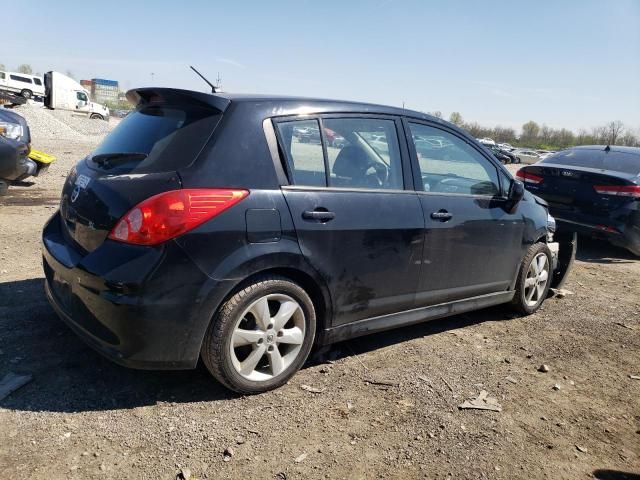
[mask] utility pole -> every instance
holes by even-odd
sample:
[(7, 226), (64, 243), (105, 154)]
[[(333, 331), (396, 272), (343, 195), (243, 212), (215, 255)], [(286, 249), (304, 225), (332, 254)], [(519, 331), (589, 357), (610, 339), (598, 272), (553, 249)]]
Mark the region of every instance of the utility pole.
[(154, 81), (154, 74), (155, 76), (154, 72), (151, 72), (150, 74), (151, 78), (151, 82), (153, 85)]
[(216, 84), (216, 89), (217, 91), (221, 91), (221, 79), (220, 72), (217, 73)]

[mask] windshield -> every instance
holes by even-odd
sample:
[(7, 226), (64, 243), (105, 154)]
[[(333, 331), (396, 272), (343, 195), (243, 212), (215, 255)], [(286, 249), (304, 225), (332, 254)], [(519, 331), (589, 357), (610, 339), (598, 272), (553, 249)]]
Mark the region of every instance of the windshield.
[[(219, 111), (210, 109), (192, 106), (175, 106), (160, 105), (144, 107), (133, 112), (122, 120), (119, 124), (92, 153), (89, 157), (90, 167), (117, 173), (150, 173), (172, 171), (187, 167), (193, 162), (210, 137), (220, 118)], [(117, 162), (103, 162), (104, 158), (111, 158), (115, 156), (119, 157)]]

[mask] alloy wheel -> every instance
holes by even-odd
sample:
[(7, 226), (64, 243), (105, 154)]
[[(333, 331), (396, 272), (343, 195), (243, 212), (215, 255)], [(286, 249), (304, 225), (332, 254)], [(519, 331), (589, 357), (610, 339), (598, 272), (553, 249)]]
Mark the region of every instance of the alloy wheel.
[(300, 353), (304, 341), (306, 330), (305, 315), (299, 303), (290, 296), (282, 294), (268, 294), (254, 301), (242, 314), (234, 327), (229, 347), (233, 367), (243, 377), (252, 381), (264, 381), (272, 379), (283, 373), (294, 361)]
[(544, 253), (539, 253), (534, 257), (529, 266), (524, 285), (524, 295), (526, 304), (531, 307), (535, 306), (541, 301), (546, 289), (546, 285), (549, 278), (549, 263), (547, 255)]

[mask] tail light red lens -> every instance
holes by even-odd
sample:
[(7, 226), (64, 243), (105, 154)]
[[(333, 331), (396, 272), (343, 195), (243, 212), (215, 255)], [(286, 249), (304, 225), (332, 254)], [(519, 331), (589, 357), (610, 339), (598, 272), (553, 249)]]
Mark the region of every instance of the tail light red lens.
[(598, 194), (622, 196), (636, 198), (640, 198), (640, 186), (636, 185), (620, 186), (597, 186), (597, 185), (593, 187)]
[(235, 205), (250, 193), (246, 190), (224, 189), (184, 189), (165, 192), (146, 199), (137, 205), (121, 218), (109, 234), (110, 239), (131, 244), (144, 245), (155, 245), (159, 244), (193, 229)]
[(520, 180), (526, 183), (538, 184), (543, 183), (544, 177), (537, 175), (533, 174), (522, 169), (521, 169), (516, 173), (516, 177)]

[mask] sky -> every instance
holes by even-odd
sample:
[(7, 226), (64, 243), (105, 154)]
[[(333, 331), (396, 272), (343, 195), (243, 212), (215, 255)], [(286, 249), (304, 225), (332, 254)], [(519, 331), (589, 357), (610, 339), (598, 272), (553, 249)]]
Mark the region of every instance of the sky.
[(27, 62), (36, 71), (71, 71), (77, 79), (103, 78), (119, 80), (122, 89), (155, 85), (207, 91), (208, 87), (187, 67), (193, 65), (214, 82), (219, 72), (225, 92), (284, 94), (354, 100), (400, 106), (426, 112), (441, 111), (446, 119), (452, 111), (459, 111), (465, 120), (517, 128), (530, 119), (556, 128), (587, 129), (616, 119), (640, 133), (640, 0), (433, 1), (423, 0), (332, 0), (208, 1), (184, 0), (122, 1), (21, 0), (19, 17), (26, 23), (3, 21), (0, 60), (9, 70)]

